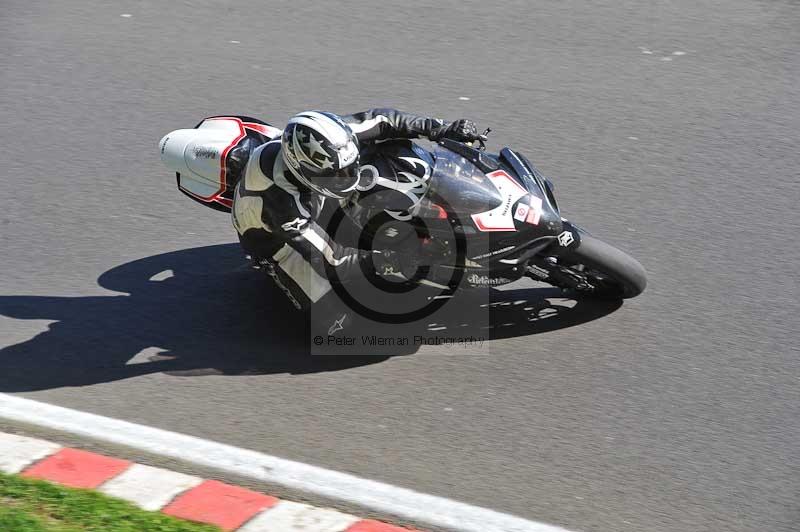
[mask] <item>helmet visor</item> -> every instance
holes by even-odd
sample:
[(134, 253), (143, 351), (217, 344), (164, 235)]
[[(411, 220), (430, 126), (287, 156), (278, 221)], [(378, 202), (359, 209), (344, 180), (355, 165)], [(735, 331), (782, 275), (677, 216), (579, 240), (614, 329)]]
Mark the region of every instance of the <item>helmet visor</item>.
[(358, 183), (359, 177), (359, 157), (354, 162), (347, 166), (332, 172), (316, 169), (312, 170), (309, 166), (301, 162), (303, 173), (308, 179), (316, 185), (333, 193), (337, 194), (350, 191), (354, 189)]

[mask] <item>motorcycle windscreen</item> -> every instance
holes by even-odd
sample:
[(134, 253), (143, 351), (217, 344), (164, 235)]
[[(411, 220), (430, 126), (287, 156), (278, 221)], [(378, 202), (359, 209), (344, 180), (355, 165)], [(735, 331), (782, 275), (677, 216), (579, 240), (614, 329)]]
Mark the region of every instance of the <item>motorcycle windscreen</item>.
[(486, 175), (473, 164), (461, 156), (442, 147), (438, 147), (434, 152), (435, 163), (430, 181), (429, 197), (433, 198), (450, 213), (468, 215), (489, 211), (502, 204), (503, 198), (500, 192)]

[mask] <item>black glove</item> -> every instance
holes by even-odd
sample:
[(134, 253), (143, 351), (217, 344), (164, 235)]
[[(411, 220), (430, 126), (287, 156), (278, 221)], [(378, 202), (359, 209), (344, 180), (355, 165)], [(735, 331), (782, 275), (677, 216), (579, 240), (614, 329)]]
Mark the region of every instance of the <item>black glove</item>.
[(462, 142), (475, 142), (480, 136), (475, 122), (467, 119), (459, 119), (433, 133), (429, 140), (436, 141), (447, 138)]

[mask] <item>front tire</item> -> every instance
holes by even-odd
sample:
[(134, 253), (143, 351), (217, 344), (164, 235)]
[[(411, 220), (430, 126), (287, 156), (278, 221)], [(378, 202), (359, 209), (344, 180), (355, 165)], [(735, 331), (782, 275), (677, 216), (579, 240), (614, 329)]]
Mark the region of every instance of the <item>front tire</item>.
[(613, 246), (582, 232), (579, 246), (559, 258), (559, 266), (568, 268), (572, 272), (585, 278), (586, 287), (581, 287), (577, 292), (593, 297), (605, 299), (626, 299), (635, 297), (642, 293), (646, 286), (647, 282), (645, 269), (637, 260)]

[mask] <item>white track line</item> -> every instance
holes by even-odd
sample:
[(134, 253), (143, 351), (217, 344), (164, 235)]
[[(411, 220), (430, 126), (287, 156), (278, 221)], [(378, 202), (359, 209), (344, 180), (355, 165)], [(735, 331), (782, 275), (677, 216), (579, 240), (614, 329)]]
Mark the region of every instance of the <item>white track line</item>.
[(565, 529), (516, 517), (511, 515), (354, 476), (190, 436), (56, 406), (5, 394), (0, 394), (0, 417), (49, 428), (117, 444), (211, 468), (366, 508), (426, 526), (439, 527), (465, 532), (567, 532)]

